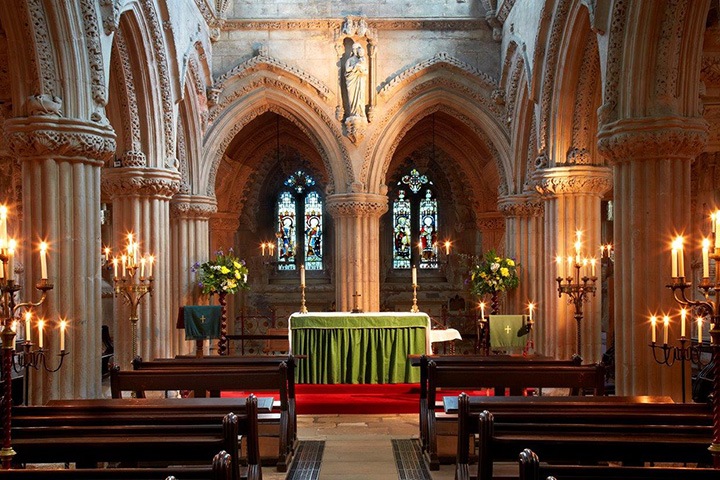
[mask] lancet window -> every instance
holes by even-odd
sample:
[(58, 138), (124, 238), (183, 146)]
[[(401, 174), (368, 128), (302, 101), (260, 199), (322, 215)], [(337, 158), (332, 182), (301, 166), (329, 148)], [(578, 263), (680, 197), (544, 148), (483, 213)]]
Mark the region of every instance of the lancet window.
[(403, 176), (399, 182), (392, 205), (393, 239), (392, 249), (393, 269), (411, 269), (413, 262), (421, 269), (438, 269), (438, 204), (433, 185), (426, 175), (421, 175), (416, 169), (412, 169), (409, 174)]
[(298, 270), (300, 265), (304, 264), (306, 270), (323, 270), (323, 230), (324, 226), (323, 207), (323, 200), (316, 188), (315, 180), (304, 171), (298, 170), (288, 177), (283, 184), (283, 188), (277, 198), (277, 249), (276, 260), (280, 271)]

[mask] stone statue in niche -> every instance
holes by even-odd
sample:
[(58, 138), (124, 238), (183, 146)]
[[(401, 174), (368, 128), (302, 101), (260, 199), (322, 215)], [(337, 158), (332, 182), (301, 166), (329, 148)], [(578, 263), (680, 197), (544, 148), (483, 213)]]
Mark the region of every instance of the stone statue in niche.
[(345, 64), (345, 77), (348, 96), (348, 117), (358, 117), (365, 118), (365, 110), (367, 91), (368, 63), (364, 47), (359, 43), (355, 42), (352, 46), (352, 54), (347, 60)]

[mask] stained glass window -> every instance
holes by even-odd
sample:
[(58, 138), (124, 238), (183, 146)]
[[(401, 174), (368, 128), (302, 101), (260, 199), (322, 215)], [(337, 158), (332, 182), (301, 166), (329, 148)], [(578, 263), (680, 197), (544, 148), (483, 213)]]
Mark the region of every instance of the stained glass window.
[(322, 233), (323, 225), (322, 202), (320, 195), (314, 191), (308, 193), (305, 198), (305, 266), (306, 270), (322, 270)]
[(294, 198), (290, 192), (285, 191), (281, 193), (278, 203), (278, 230), (276, 234), (277, 238), (277, 256), (278, 268), (281, 270), (295, 270), (296, 230), (296, 203)]
[(312, 176), (301, 170), (296, 170), (283, 183), (284, 187), (277, 197), (277, 250), (276, 259), (279, 271), (298, 270), (300, 265), (304, 264), (306, 270), (323, 270), (324, 245), (323, 238), (324, 221), (323, 212), (323, 199), (317, 189), (315, 181)]
[(427, 189), (424, 198), (420, 200), (419, 211), (419, 243), (420, 257), (419, 268), (423, 269), (434, 268), (438, 268), (438, 246), (437, 229), (438, 225), (437, 204), (437, 200), (433, 198), (431, 190)]
[(412, 244), (411, 221), (411, 204), (405, 197), (405, 192), (401, 189), (393, 203), (393, 268), (398, 269), (410, 269), (411, 265)]
[(438, 203), (432, 181), (425, 175), (421, 175), (417, 169), (413, 168), (397, 182), (396, 196), (392, 203), (392, 226), (393, 230), (392, 259), (394, 269), (409, 269), (415, 264), (421, 269), (439, 269), (438, 246)]

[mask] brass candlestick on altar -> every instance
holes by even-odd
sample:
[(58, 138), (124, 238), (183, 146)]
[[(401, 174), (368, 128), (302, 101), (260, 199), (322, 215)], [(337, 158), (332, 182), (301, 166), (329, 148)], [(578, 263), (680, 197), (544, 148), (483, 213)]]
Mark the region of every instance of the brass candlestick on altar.
[[(138, 307), (144, 297), (148, 294), (152, 295), (153, 286), (153, 268), (155, 259), (153, 255), (140, 256), (138, 243), (133, 241), (133, 234), (129, 233), (128, 238), (127, 251), (119, 258), (113, 258), (114, 274), (113, 280), (115, 297), (121, 296), (130, 308), (129, 318), (132, 330), (132, 360), (138, 356), (137, 325), (139, 320)], [(122, 275), (118, 275), (120, 262), (122, 271)], [(146, 269), (148, 275), (145, 277)]]

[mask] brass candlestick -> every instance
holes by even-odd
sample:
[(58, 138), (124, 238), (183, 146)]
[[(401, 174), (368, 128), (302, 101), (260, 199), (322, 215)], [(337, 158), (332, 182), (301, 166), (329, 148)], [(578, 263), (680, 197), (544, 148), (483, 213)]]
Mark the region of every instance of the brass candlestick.
[(411, 308), (411, 312), (413, 313), (417, 313), (419, 312), (419, 308), (417, 302), (417, 287), (418, 287), (417, 283), (413, 283), (413, 304)]
[(130, 310), (129, 319), (131, 323), (132, 331), (132, 360), (138, 356), (137, 349), (137, 324), (139, 320), (138, 313), (138, 307), (145, 295), (152, 294), (152, 287), (153, 277), (139, 277), (138, 282), (135, 282), (136, 267), (127, 268), (128, 272), (128, 277), (114, 277), (114, 290), (115, 296), (122, 296), (126, 304), (130, 306)]
[(574, 316), (577, 326), (577, 340), (576, 351), (578, 356), (582, 358), (581, 345), (581, 323), (583, 316), (583, 303), (589, 301), (588, 293), (595, 297), (596, 291), (595, 283), (598, 277), (594, 276), (589, 277), (585, 275), (581, 276), (580, 271), (583, 266), (580, 262), (574, 262), (574, 266), (575, 272), (564, 279), (559, 275), (556, 279), (558, 286), (558, 295), (560, 298), (564, 294), (568, 296), (568, 303), (573, 304), (575, 309)]
[(302, 314), (308, 313), (308, 310), (306, 306), (305, 295), (305, 284), (301, 284), (300, 289), (301, 287), (301, 304), (300, 313), (304, 313)]

